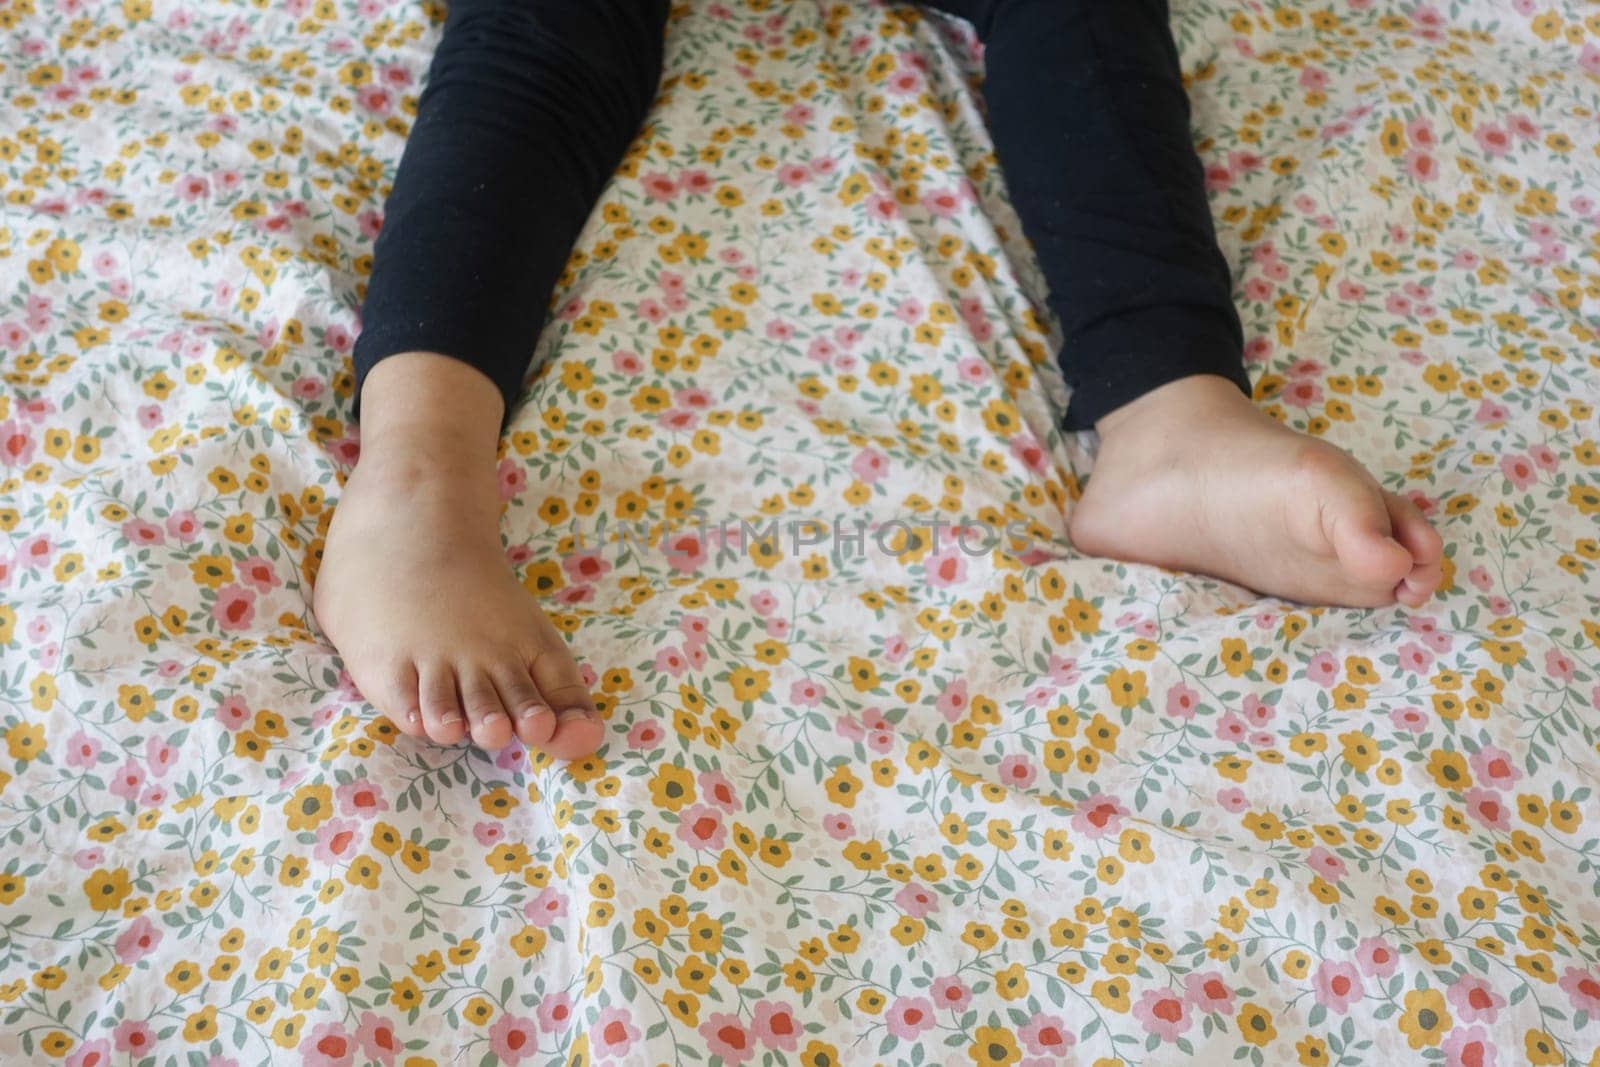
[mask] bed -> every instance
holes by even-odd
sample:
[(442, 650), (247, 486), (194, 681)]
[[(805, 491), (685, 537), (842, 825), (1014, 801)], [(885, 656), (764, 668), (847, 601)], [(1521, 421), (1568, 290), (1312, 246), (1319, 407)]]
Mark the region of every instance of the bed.
[(674, 12), (660, 102), (592, 219), (563, 280), (500, 462), (507, 554), (586, 663), (610, 729), (601, 753), (577, 764), (414, 743), (371, 715), (309, 611), (324, 530), (361, 445), (348, 413), (361, 284), (443, 5), (395, 0), (286, 0), (273, 4), (0, 0), (0, 366), (0, 1058), (11, 1064), (629, 1064), (1592, 1063), (1600, 1045), (1600, 581), (1599, 195), (1600, 13), (1579, 2), (1177, 2), (1174, 15), (1221, 240), (1234, 269), (1258, 401), (1290, 424), (1347, 448), (1430, 514), (1448, 542), (1443, 592), (1423, 610), (1311, 610), (1202, 578), (1082, 556), (1064, 534), (1095, 441), (1055, 429), (1064, 398), (1039, 276), (1008, 206), (977, 103), (981, 56), (964, 26), (877, 4), (693, 0)]

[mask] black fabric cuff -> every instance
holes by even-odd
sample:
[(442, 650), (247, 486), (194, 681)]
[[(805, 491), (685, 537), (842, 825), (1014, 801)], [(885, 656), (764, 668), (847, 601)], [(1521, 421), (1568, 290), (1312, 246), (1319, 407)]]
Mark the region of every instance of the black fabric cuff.
[(1167, 383), (1196, 374), (1214, 374), (1234, 382), (1248, 398), (1253, 392), (1244, 367), (1236, 320), (1208, 306), (1172, 305), (1143, 308), (1099, 321), (1064, 342), (1074, 350), (1064, 363), (1081, 369), (1077, 379), (1068, 381), (1073, 390), (1063, 421), (1063, 430), (1076, 431), (1092, 429), (1098, 420), (1127, 403)]

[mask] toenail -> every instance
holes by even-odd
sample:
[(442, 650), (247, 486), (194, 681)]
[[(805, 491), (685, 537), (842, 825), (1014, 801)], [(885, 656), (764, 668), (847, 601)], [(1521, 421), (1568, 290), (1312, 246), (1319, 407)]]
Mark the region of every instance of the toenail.
[(408, 722), (415, 723), (420, 720), (420, 715), (418, 711), (414, 709), (407, 711), (406, 717)]
[(441, 715), (441, 722), (447, 725), (456, 723), (460, 721), (462, 717), (460, 712), (452, 710), (446, 712)]
[(503, 712), (497, 711), (491, 711), (482, 716), (481, 724), (487, 724), (495, 722), (504, 717)]
[(593, 721), (597, 720), (599, 714), (592, 709), (580, 707), (572, 707), (561, 710), (559, 717), (564, 721), (572, 718), (581, 717)]
[(519, 713), (520, 717), (524, 720), (531, 719), (540, 714), (548, 711), (549, 709), (541, 705), (530, 705), (521, 709)]

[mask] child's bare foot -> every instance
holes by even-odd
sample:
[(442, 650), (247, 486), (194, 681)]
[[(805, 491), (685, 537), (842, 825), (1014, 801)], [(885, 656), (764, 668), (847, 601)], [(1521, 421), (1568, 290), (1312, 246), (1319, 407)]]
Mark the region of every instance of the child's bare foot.
[(371, 371), (363, 388), (362, 457), (345, 485), (330, 527), (313, 595), (316, 617), (366, 698), (406, 733), (451, 745), (468, 736), (482, 748), (500, 748), (515, 738), (562, 759), (580, 758), (597, 749), (604, 731), (582, 677), (561, 636), (517, 581), (501, 546), (494, 455), (502, 401), (487, 377), (463, 363), (438, 355), (411, 353), (386, 358)]
[(1441, 577), (1442, 540), (1410, 501), (1383, 490), (1366, 470), (1341, 449), (1289, 430), (1258, 409), (1232, 384), (1218, 376), (1198, 375), (1174, 381), (1122, 407), (1096, 424), (1102, 440), (1090, 481), (1070, 520), (1070, 533), (1077, 547), (1092, 554), (1212, 575), (1270, 595), (1307, 603), (1364, 607), (1401, 603), (1417, 608), (1429, 598)]

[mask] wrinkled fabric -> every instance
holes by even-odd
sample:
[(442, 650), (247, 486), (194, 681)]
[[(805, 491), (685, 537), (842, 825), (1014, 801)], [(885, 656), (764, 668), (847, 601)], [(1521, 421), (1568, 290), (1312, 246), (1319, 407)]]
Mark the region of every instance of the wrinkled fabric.
[(307, 607), (326, 523), (357, 450), (349, 354), (379, 211), (438, 27), (410, 3), (9, 6), (0, 143), (0, 406), (0, 1060), (159, 1063), (933, 1063), (1408, 1062), (1587, 1063), (1596, 1053), (1599, 645), (1593, 160), (1600, 28), (1579, 4), (1177, 4), (1173, 21), (1260, 403), (1292, 425), (1345, 447), (1428, 512), (1447, 541), (1444, 588), (1424, 610), (1311, 611), (1209, 580), (1075, 554), (1063, 531), (1095, 441), (1060, 433), (1052, 326), (976, 106), (977, 52), (965, 28), (871, 5), (691, 3), (673, 20), (654, 121), (579, 239), (500, 466), (507, 555), (591, 671), (610, 731), (597, 756), (569, 767), (400, 739), (356, 694)]

